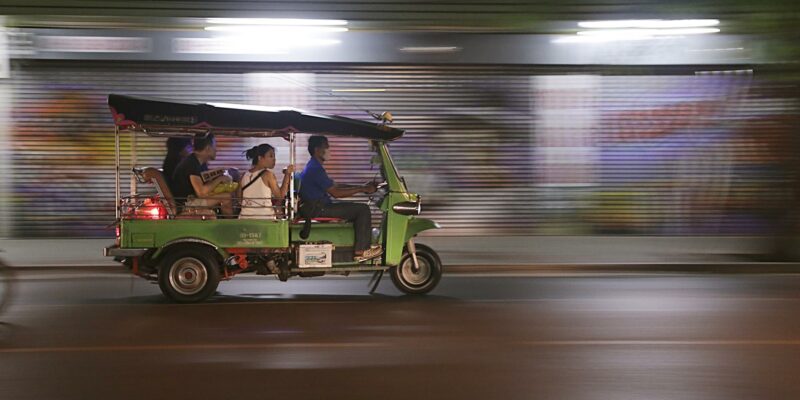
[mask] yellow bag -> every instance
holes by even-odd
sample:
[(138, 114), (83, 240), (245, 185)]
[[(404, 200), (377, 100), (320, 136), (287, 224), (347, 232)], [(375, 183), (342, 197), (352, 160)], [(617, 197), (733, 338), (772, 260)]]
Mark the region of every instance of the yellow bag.
[(235, 192), (239, 185), (237, 182), (230, 182), (228, 183), (221, 183), (216, 186), (212, 191), (211, 193), (213, 194), (230, 193)]

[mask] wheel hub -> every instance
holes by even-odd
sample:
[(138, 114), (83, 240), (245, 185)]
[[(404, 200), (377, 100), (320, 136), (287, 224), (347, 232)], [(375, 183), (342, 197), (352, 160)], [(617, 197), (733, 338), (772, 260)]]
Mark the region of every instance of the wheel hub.
[(403, 265), (401, 270), (401, 274), (403, 278), (408, 284), (418, 286), (423, 284), (431, 277), (431, 269), (427, 260), (421, 257), (418, 257), (418, 268), (416, 272), (414, 269), (413, 260), (409, 257)]
[(205, 286), (208, 280), (206, 268), (202, 262), (194, 258), (187, 257), (178, 260), (171, 267), (169, 276), (170, 286), (177, 292), (183, 295), (192, 295), (201, 291)]

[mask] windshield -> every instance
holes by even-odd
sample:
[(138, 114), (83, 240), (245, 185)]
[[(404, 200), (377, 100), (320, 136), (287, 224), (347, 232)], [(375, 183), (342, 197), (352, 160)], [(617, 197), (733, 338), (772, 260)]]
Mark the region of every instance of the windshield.
[[(400, 191), (404, 192), (408, 192), (407, 185), (406, 187), (405, 179), (401, 176), (397, 170), (394, 162), (392, 158), (391, 153), (388, 145), (384, 144), (386, 151), (387, 159), (388, 163), (384, 163), (384, 168), (390, 168), (394, 175), (399, 178), (401, 184)], [(384, 173), (384, 180), (386, 177)]]

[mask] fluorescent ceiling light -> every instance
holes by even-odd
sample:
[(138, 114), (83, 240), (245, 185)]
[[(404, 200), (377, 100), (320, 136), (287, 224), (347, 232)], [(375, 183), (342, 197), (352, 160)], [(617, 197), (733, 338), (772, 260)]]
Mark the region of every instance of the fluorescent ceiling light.
[(578, 36), (623, 37), (635, 36), (640, 37), (665, 36), (693, 35), (696, 34), (708, 34), (721, 32), (718, 28), (679, 28), (677, 29), (610, 29), (583, 31), (576, 32)]
[(342, 27), (305, 26), (271, 26), (249, 25), (222, 25), (220, 26), (211, 26), (203, 28), (207, 31), (245, 33), (262, 34), (273, 34), (277, 33), (284, 34), (326, 33), (346, 32), (349, 29)]
[(578, 26), (582, 28), (595, 29), (618, 29), (629, 28), (652, 29), (683, 28), (696, 28), (716, 26), (720, 23), (718, 19), (697, 19), (675, 20), (669, 20), (651, 19), (649, 20), (621, 20), (599, 21), (589, 21), (579, 22)]
[(277, 26), (338, 26), (347, 25), (349, 21), (343, 20), (311, 19), (289, 19), (267, 18), (209, 18), (205, 21), (212, 24), (239, 25), (254, 25)]

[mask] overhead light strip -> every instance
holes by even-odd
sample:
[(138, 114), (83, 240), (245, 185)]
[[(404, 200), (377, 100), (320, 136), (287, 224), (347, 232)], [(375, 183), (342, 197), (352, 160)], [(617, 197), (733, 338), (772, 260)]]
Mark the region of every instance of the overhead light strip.
[(205, 21), (211, 24), (234, 25), (250, 25), (273, 26), (343, 26), (348, 24), (348, 21), (344, 20), (312, 19), (295, 19), (263, 18), (209, 18)]
[(719, 25), (720, 21), (716, 19), (695, 19), (673, 20), (649, 19), (645, 20), (620, 20), (598, 21), (589, 21), (579, 22), (578, 26), (582, 28), (593, 29), (626, 29), (630, 28), (637, 29), (660, 29), (683, 28), (695, 28), (710, 27)]
[(677, 28), (673, 29), (609, 29), (580, 31), (576, 33), (580, 36), (610, 36), (627, 37), (634, 36), (639, 37), (662, 36), (674, 36), (685, 35), (708, 34), (717, 33), (721, 30), (717, 28)]
[(218, 26), (210, 26), (203, 28), (207, 31), (224, 32), (247, 33), (265, 34), (274, 33), (284, 33), (288, 34), (297, 33), (330, 33), (347, 32), (348, 28), (340, 27), (312, 26), (275, 26), (253, 25), (222, 25)]
[(578, 22), (578, 26), (587, 30), (578, 31), (576, 36), (564, 36), (554, 39), (551, 43), (601, 43), (619, 41), (629, 41), (674, 38), (689, 35), (710, 34), (719, 33), (720, 29), (715, 27), (721, 22), (716, 19), (695, 19), (673, 20), (649, 19), (647, 20), (621, 20), (599, 21), (588, 21)]

